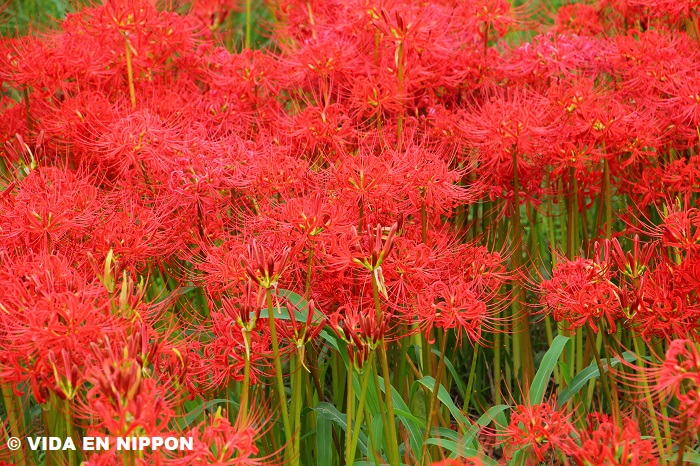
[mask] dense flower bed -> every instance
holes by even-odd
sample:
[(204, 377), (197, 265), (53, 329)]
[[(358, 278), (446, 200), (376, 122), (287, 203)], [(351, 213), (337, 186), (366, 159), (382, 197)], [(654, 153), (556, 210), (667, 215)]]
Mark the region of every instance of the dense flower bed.
[[(695, 463), (700, 414), (700, 290), (700, 126), (700, 34), (696, 1), (607, 0), (552, 9), (536, 3), (514, 7), (504, 0), (414, 1), (271, 0), (262, 5), (197, 0), (187, 7), (161, 8), (146, 0), (109, 0), (68, 15), (58, 29), (0, 41), (0, 141), (0, 370), (3, 435), (22, 439), (20, 449), (0, 451), (9, 464), (129, 465), (376, 464), (504, 464), (649, 465)], [(33, 451), (24, 438), (43, 436), (80, 441), (85, 437), (193, 437), (190, 450)], [(242, 17), (244, 32), (230, 29)]]

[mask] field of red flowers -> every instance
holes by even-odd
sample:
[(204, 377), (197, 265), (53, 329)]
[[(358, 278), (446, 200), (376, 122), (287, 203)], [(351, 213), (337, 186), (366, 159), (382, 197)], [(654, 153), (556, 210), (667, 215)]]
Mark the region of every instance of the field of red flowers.
[[(0, 40), (0, 427), (0, 463), (24, 466), (173, 465), (667, 465), (700, 464), (700, 3), (688, 0), (604, 0), (583, 4), (510, 3), (505, 0), (243, 0), (195, 0), (189, 4), (155, 4), (149, 0), (106, 0), (103, 5), (82, 6), (50, 28)], [(191, 438), (188, 448), (90, 448), (90, 438)], [(59, 450), (36, 442), (42, 437), (59, 439)]]

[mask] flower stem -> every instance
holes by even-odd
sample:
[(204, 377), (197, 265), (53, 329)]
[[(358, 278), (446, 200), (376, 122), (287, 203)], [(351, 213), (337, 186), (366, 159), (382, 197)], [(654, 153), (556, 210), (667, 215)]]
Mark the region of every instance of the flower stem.
[[(366, 393), (369, 380), (370, 372), (375, 371), (372, 366), (374, 353), (371, 352), (365, 364), (362, 375), (361, 384), (361, 390), (359, 402), (357, 410), (357, 417), (353, 428), (348, 451), (346, 456), (348, 465), (352, 465), (354, 461), (363, 416), (366, 397)], [(348, 432), (350, 432), (350, 424), (348, 424)]]
[(300, 452), (301, 428), (301, 413), (303, 401), (303, 365), (298, 353), (291, 358), (292, 372), (291, 380), (292, 384), (292, 399), (291, 404), (293, 416), (292, 420), (294, 433), (294, 446), (293, 450), (297, 456)]
[(423, 445), (423, 453), (422, 451), (423, 464), (427, 464), (428, 443), (427, 442), (430, 437), (432, 425), (435, 413), (442, 374), (444, 371), (444, 358), (448, 336), (446, 332), (444, 333), (440, 347), (440, 355), (437, 370), (430, 402), (430, 406), (426, 425), (426, 430)]
[(246, 0), (245, 8), (246, 14), (246, 18), (245, 41), (245, 49), (249, 49), (251, 45), (252, 25), (252, 0)]
[[(355, 402), (355, 398), (353, 382), (354, 371), (355, 365), (352, 359), (348, 368), (347, 385), (347, 417), (346, 440), (346, 459), (351, 457), (350, 449), (351, 451), (351, 442), (353, 427), (353, 414)], [(352, 464), (348, 460), (347, 464)]]
[[(534, 377), (534, 362), (530, 332), (529, 313), (525, 307), (525, 289), (517, 283), (513, 285), (515, 300), (513, 304), (514, 333), (513, 337), (514, 351), (514, 368), (516, 372), (521, 365), (526, 394)], [(513, 164), (513, 185), (514, 193), (512, 217), (513, 227), (513, 241), (514, 247), (513, 260), (513, 268), (518, 273), (522, 268), (522, 231), (520, 219), (519, 178), (518, 170), (517, 147), (513, 146), (512, 150)]]
[(646, 372), (644, 370), (644, 355), (639, 337), (634, 337), (633, 340), (634, 348), (640, 362), (640, 366), (642, 369), (640, 374), (642, 387), (644, 391), (644, 395), (649, 413), (653, 431), (660, 458), (665, 458), (665, 451), (658, 420), (656, 410), (654, 406), (653, 400), (649, 386)]
[[(22, 418), (20, 413), (15, 402), (15, 397), (11, 386), (7, 384), (3, 384), (1, 388), (7, 418), (10, 430), (10, 436), (17, 438), (24, 438), (23, 431), (20, 423)], [(12, 453), (15, 463), (20, 466), (26, 466), (26, 460), (24, 444), (23, 442), (21, 448), (13, 452)]]
[(131, 46), (127, 35), (125, 38), (125, 49), (126, 57), (127, 73), (129, 90), (130, 98), (132, 109), (136, 109), (136, 101), (134, 84), (133, 69), (132, 57)]
[(248, 415), (250, 376), (250, 366), (249, 343), (250, 342), (248, 329), (244, 329), (244, 338), (246, 339), (247, 353), (245, 356), (244, 367), (244, 376), (241, 390), (239, 414), (239, 421), (241, 425), (246, 425)]
[[(615, 417), (616, 410), (614, 406), (609, 386), (608, 385), (608, 374), (604, 371), (600, 355), (595, 343), (595, 337), (590, 325), (591, 324), (586, 324), (585, 326), (588, 339), (589, 339), (594, 356), (598, 367), (600, 380), (603, 387), (603, 390), (608, 401), (610, 403), (611, 411)], [(619, 419), (615, 419), (616, 424)]]
[[(272, 301), (271, 291), (268, 287), (266, 290), (266, 298), (268, 310), (268, 318), (270, 326), (270, 333), (273, 351), (273, 359), (279, 403), (279, 407), (281, 412), (285, 433), (285, 437), (288, 444), (291, 444), (293, 432), (292, 431), (287, 407), (286, 396), (284, 388), (284, 382), (279, 352), (279, 347), (275, 323), (274, 312)], [(291, 457), (289, 459), (293, 465), (298, 464), (298, 457), (292, 446)]]
[(476, 344), (474, 347), (472, 362), (470, 370), (467, 388), (463, 407), (463, 411), (468, 412), (475, 380), (475, 375), (479, 352), (480, 345)]
[[(397, 466), (401, 463), (399, 454), (392, 394), (390, 378), (390, 374), (386, 352), (384, 338), (382, 337), (378, 345), (379, 358), (385, 385), (385, 393), (387, 420), (387, 431), (389, 447), (389, 460), (391, 466)], [(372, 273), (372, 286), (375, 308), (375, 313), (378, 323), (381, 318), (381, 311), (376, 273)]]

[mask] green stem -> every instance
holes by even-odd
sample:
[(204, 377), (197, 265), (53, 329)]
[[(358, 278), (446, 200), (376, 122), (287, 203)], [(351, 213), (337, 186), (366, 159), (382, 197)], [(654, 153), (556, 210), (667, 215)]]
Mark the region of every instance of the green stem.
[[(403, 88), (404, 78), (404, 45), (402, 40), (398, 45), (397, 56), (398, 63), (397, 64), (398, 88), (398, 93), (400, 98), (402, 99)], [(404, 112), (403, 105), (402, 106), (398, 116), (397, 123), (397, 146), (398, 150), (401, 150), (402, 145), (403, 117), (403, 110)]]
[(435, 413), (442, 374), (444, 371), (444, 362), (446, 347), (446, 345), (448, 338), (447, 332), (444, 333), (440, 347), (440, 355), (437, 370), (430, 402), (430, 406), (427, 421), (422, 454), (423, 464), (428, 464), (426, 463), (428, 456), (428, 439), (430, 438), (432, 426)]
[(244, 376), (241, 390), (239, 414), (239, 421), (241, 425), (245, 425), (248, 417), (250, 376), (250, 339), (248, 329), (243, 329), (243, 335), (246, 345), (246, 352), (244, 364)]
[[(529, 314), (525, 306), (526, 296), (525, 289), (517, 282), (513, 285), (515, 300), (513, 304), (513, 318), (515, 323), (514, 327), (513, 344), (514, 368), (517, 372), (518, 366), (514, 362), (519, 362), (522, 366), (522, 372), (525, 390), (527, 394), (534, 375), (534, 361), (530, 331)], [(513, 268), (517, 271), (522, 270), (522, 231), (520, 219), (519, 178), (518, 170), (517, 147), (513, 146), (512, 150), (513, 166), (513, 180), (514, 194), (512, 215), (514, 252), (513, 257)]]
[(604, 159), (604, 179), (605, 201), (605, 219), (606, 217), (605, 230), (606, 238), (610, 239), (612, 235), (612, 206), (611, 183), (609, 165), (608, 159)]
[[(398, 445), (394, 412), (390, 373), (386, 353), (384, 337), (382, 336), (378, 347), (380, 364), (382, 371), (382, 375), (385, 385), (386, 414), (388, 423), (387, 427), (387, 431), (389, 446), (389, 458), (391, 466), (398, 466), (400, 463), (400, 457), (398, 449)], [(372, 288), (375, 307), (375, 315), (378, 323), (381, 319), (381, 307), (379, 298), (378, 285), (375, 273), (372, 271)]]
[(132, 109), (136, 109), (136, 102), (134, 82), (133, 71), (132, 55), (131, 48), (128, 37), (125, 37), (125, 45), (126, 57), (127, 73), (128, 83), (130, 98)]
[(393, 403), (392, 387), (390, 381), (390, 373), (384, 345), (384, 340), (381, 339), (379, 349), (379, 354), (382, 372), (382, 376), (385, 383), (385, 395), (388, 425), (387, 428), (389, 447), (389, 462), (391, 466), (399, 466), (400, 462), (399, 446), (397, 438), (395, 417)]
[(469, 375), (468, 383), (463, 407), (463, 412), (468, 412), (474, 385), (475, 379), (476, 368), (478, 360), (479, 351), (480, 345), (476, 344), (474, 347), (473, 357)]
[(644, 369), (644, 362), (645, 364), (643, 349), (640, 344), (640, 337), (634, 337), (633, 341), (635, 352), (639, 358), (641, 382), (644, 392), (644, 396), (649, 412), (651, 422), (660, 458), (665, 458), (665, 451), (656, 412), (648, 382), (647, 375)]
[(682, 436), (678, 449), (677, 454), (676, 466), (683, 466), (684, 462), (684, 456), (689, 435), (687, 431), (688, 429), (688, 416), (686, 412), (682, 416), (682, 422), (680, 431)]
[[(357, 410), (357, 417), (353, 428), (348, 451), (347, 452), (347, 465), (353, 465), (362, 422), (366, 397), (366, 393), (370, 374), (373, 370), (372, 366), (373, 358), (373, 353), (371, 353), (364, 366), (361, 382), (361, 389), (359, 402)], [(350, 432), (350, 424), (348, 424), (348, 432)]]
[(421, 234), (422, 242), (427, 245), (427, 210), (425, 202), (423, 202), (421, 206)]
[(311, 247), (307, 261), (307, 270), (305, 284), (304, 292), (304, 296), (307, 301), (310, 299), (310, 291), (313, 272), (314, 249), (315, 248)]
[[(12, 387), (8, 384), (2, 384), (1, 389), (11, 436), (22, 440), (25, 436), (21, 421), (22, 420), (21, 413), (15, 402), (15, 396)], [(13, 451), (11, 456), (14, 457), (15, 464), (22, 466), (26, 466), (26, 453), (25, 444), (22, 442), (20, 449)]]
[[(65, 427), (66, 438), (71, 438), (75, 446), (80, 444), (74, 436), (73, 419), (73, 406), (72, 400), (68, 399), (63, 403), (64, 407), (63, 412)], [(71, 466), (77, 466), (78, 464), (75, 450), (68, 449), (68, 464)]]
[[(346, 440), (346, 458), (351, 457), (350, 451), (351, 447), (351, 441), (353, 425), (353, 414), (355, 402), (355, 398), (353, 382), (355, 363), (351, 360), (348, 370), (347, 383), (347, 417)], [(352, 464), (348, 460), (347, 464)]]
[(252, 24), (252, 0), (246, 0), (245, 10), (246, 12), (246, 18), (245, 41), (245, 48), (249, 50), (251, 46)]
[(615, 413), (616, 411), (614, 407), (613, 401), (608, 383), (608, 374), (604, 371), (602, 362), (597, 348), (595, 344), (595, 337), (590, 325), (589, 323), (585, 325), (587, 336), (591, 343), (591, 347), (599, 370), (599, 375), (605, 396), (610, 404), (611, 412)]
[(23, 89), (23, 92), (26, 117), (28, 134), (30, 137), (33, 130), (33, 124), (31, 116), (30, 107), (29, 90), (28, 86)]
[(293, 415), (292, 424), (294, 431), (294, 447), (293, 451), (298, 455), (300, 454), (301, 428), (301, 413), (303, 402), (303, 388), (302, 383), (303, 377), (303, 365), (301, 364), (301, 360), (297, 354), (291, 358), (292, 370), (292, 401), (291, 403)]
[[(288, 444), (291, 444), (293, 433), (291, 427), (288, 411), (281, 362), (279, 355), (279, 346), (275, 323), (274, 312), (271, 291), (268, 287), (266, 290), (266, 298), (268, 309), (268, 319), (270, 327), (270, 333), (273, 351), (273, 361), (275, 370), (275, 374), (279, 403), (279, 407), (281, 412), (285, 433), (285, 437)], [(293, 465), (298, 464), (299, 459), (297, 454), (292, 447), (292, 451), (289, 459)]]

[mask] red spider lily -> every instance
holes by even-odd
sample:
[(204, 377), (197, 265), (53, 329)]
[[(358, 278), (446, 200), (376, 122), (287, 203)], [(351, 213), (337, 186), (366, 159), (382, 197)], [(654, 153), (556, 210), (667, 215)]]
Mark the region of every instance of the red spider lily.
[(379, 224), (374, 228), (367, 228), (364, 236), (360, 236), (355, 228), (351, 226), (351, 231), (335, 239), (333, 247), (333, 255), (329, 263), (335, 270), (343, 270), (348, 267), (364, 269), (373, 273), (381, 268), (384, 261), (389, 255), (393, 247), (395, 237), (399, 229), (399, 223), (395, 223), (387, 230), (385, 239), (385, 229)]
[(562, 5), (559, 9), (555, 20), (556, 30), (559, 33), (570, 33), (582, 35), (595, 35), (602, 32), (603, 28), (600, 22), (600, 11), (594, 5), (578, 4), (571, 5)]
[(0, 216), (1, 231), (0, 238), (7, 247), (12, 245), (28, 247), (37, 250), (43, 247), (49, 253), (58, 248), (66, 250), (82, 239), (83, 235), (87, 232), (97, 219), (103, 201), (102, 196), (86, 174), (73, 172), (52, 167), (42, 167), (31, 171), (28, 176), (18, 183), (16, 195), (0, 200), (5, 205)]
[[(154, 436), (163, 431), (174, 414), (164, 388), (157, 385), (155, 380), (148, 377), (146, 369), (139, 361), (138, 354), (129, 354), (137, 349), (126, 350), (122, 355), (114, 354), (109, 346), (102, 350), (93, 344), (93, 351), (97, 359), (88, 377), (94, 387), (87, 394), (86, 405), (81, 408), (85, 417), (91, 415), (100, 421), (94, 424), (94, 428), (103, 428), (113, 436), (136, 436), (139, 432)], [(141, 338), (137, 336), (130, 341), (136, 342)]]
[(609, 264), (588, 259), (579, 258), (572, 261), (559, 257), (550, 279), (542, 282), (539, 287), (541, 295), (540, 302), (545, 308), (545, 312), (551, 312), (557, 322), (567, 319), (573, 331), (588, 323), (595, 332), (599, 331), (597, 321), (604, 317), (611, 332), (615, 331), (616, 323), (623, 315), (619, 288), (612, 282), (613, 274)]
[(230, 380), (243, 381), (243, 370), (246, 358), (250, 358), (251, 364), (251, 383), (256, 383), (262, 372), (263, 363), (270, 350), (270, 337), (265, 325), (257, 325), (265, 294), (254, 293), (252, 282), (248, 282), (246, 290), (241, 298), (222, 298), (222, 312), (212, 312), (211, 316), (212, 324), (211, 330), (214, 335), (214, 339), (204, 347), (204, 353), (211, 361), (214, 374), (211, 384), (215, 387), (225, 384)]
[(418, 310), (418, 320), (425, 333), (429, 335), (433, 328), (454, 329), (458, 343), (464, 333), (472, 344), (480, 343), (482, 331), (490, 314), (486, 304), (478, 292), (472, 284), (457, 278), (433, 283), (423, 298)]
[(679, 339), (671, 342), (665, 356), (665, 359), (659, 371), (657, 389), (680, 398), (684, 395), (684, 391), (689, 387), (685, 385), (686, 380), (690, 387), (700, 388), (700, 354), (696, 345), (692, 341)]
[(483, 460), (476, 458), (460, 458), (458, 459), (448, 459), (436, 462), (430, 463), (430, 466), (482, 466), (485, 464)]
[(305, 366), (305, 351), (307, 343), (314, 342), (325, 327), (327, 319), (324, 315), (318, 319), (315, 305), (313, 300), (308, 302), (306, 321), (302, 323), (296, 321), (295, 311), (291, 309), (291, 302), (288, 307), (290, 319), (288, 323), (285, 321), (276, 321), (277, 329), (282, 339), (290, 342), (290, 347), (296, 350), (300, 362)]
[(277, 288), (278, 280), (287, 263), (289, 255), (289, 248), (285, 248), (278, 257), (273, 256), (268, 254), (263, 246), (257, 244), (254, 239), (252, 245), (247, 246), (246, 255), (241, 255), (241, 261), (247, 274), (250, 279), (264, 289)]
[(371, 313), (365, 314), (358, 308), (351, 308), (341, 307), (334, 313), (329, 316), (329, 324), (335, 333), (348, 344), (348, 352), (351, 362), (356, 365), (361, 369), (370, 355), (378, 346), (383, 341), (388, 329), (388, 319), (381, 314), (378, 319)]
[(625, 419), (621, 429), (605, 415), (597, 413), (589, 416), (587, 429), (579, 432), (581, 445), (572, 454), (575, 464), (584, 466), (604, 464), (618, 466), (636, 466), (649, 465), (653, 466), (658, 464), (658, 458), (651, 440), (642, 438), (636, 423), (631, 419)]
[[(249, 466), (267, 464), (271, 464), (271, 458), (259, 458), (256, 442), (261, 432), (251, 423), (247, 425), (231, 425), (227, 419), (218, 412), (207, 417), (205, 421), (182, 434), (188, 435), (193, 439), (194, 447), (191, 452), (180, 452), (176, 458), (168, 459), (165, 464), (170, 464), (174, 466), (199, 465), (240, 466)], [(178, 452), (171, 452), (170, 455)]]
[(567, 414), (558, 411), (549, 403), (543, 403), (532, 406), (518, 405), (514, 410), (509, 424), (506, 430), (509, 440), (508, 447), (509, 455), (512, 455), (515, 450), (524, 449), (540, 461), (544, 461), (546, 456), (554, 456), (558, 453), (568, 455), (576, 451), (576, 445), (571, 435), (575, 429)]
[(685, 338), (693, 333), (698, 326), (697, 317), (699, 303), (696, 290), (689, 290), (684, 287), (678, 288), (675, 284), (678, 280), (675, 269), (666, 264), (662, 264), (641, 278), (638, 288), (635, 290), (630, 307), (631, 321), (641, 336), (647, 339), (652, 336), (662, 336), (669, 339), (675, 337)]

